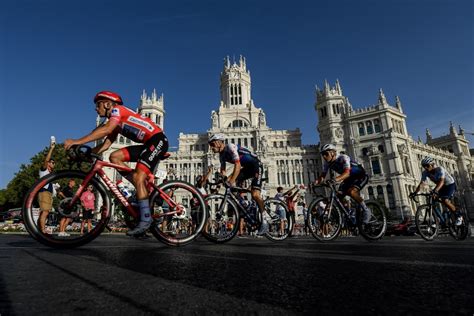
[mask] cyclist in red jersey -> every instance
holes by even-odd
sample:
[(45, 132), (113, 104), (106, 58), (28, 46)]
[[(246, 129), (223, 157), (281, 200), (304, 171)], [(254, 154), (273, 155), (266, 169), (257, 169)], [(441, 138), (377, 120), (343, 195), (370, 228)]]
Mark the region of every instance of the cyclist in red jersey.
[(64, 143), (65, 149), (69, 149), (73, 145), (80, 145), (101, 139), (106, 137), (105, 141), (94, 148), (93, 151), (98, 154), (103, 152), (108, 149), (115, 140), (118, 134), (120, 134), (142, 145), (129, 146), (113, 152), (110, 156), (110, 162), (125, 166), (125, 162), (137, 162), (136, 167), (132, 174), (121, 174), (134, 184), (137, 192), (137, 198), (140, 209), (140, 221), (136, 228), (127, 232), (127, 235), (139, 235), (144, 233), (150, 226), (152, 221), (150, 211), (148, 192), (146, 188), (146, 182), (148, 175), (152, 173), (159, 162), (168, 149), (168, 141), (161, 128), (149, 119), (123, 106), (122, 98), (116, 93), (108, 91), (102, 91), (97, 93), (94, 99), (96, 106), (96, 110), (100, 117), (107, 117), (108, 121), (95, 129), (90, 133), (78, 139), (66, 139)]

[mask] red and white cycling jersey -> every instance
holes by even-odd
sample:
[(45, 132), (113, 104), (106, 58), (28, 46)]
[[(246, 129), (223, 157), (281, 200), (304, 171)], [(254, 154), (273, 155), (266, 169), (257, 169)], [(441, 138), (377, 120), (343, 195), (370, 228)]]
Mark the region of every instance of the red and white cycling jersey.
[(118, 132), (124, 136), (135, 142), (140, 143), (144, 143), (154, 135), (158, 133), (162, 132), (161, 128), (156, 125), (152, 120), (137, 113), (124, 106), (117, 105), (113, 107), (111, 112), (110, 121), (114, 123), (117, 123), (120, 129)]

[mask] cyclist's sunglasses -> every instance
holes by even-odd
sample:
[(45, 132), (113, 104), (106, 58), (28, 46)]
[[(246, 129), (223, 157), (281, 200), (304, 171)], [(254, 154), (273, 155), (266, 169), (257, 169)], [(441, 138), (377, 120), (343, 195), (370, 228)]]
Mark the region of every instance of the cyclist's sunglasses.
[(428, 164), (426, 164), (421, 166), (426, 169), (427, 169), (432, 165)]
[(329, 156), (329, 151), (324, 151), (326, 152), (321, 153), (322, 156)]

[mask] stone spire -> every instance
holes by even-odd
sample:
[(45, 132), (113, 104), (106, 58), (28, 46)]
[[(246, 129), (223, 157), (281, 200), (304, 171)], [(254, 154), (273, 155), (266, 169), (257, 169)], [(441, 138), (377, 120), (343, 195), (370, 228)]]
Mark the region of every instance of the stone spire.
[(339, 95), (342, 95), (342, 90), (338, 79), (336, 79), (335, 87), (336, 91)]
[(382, 106), (383, 107), (389, 106), (388, 105), (388, 104), (385, 96), (382, 89), (380, 87), (379, 91), (378, 104)]
[(328, 96), (330, 92), (330, 88), (329, 84), (325, 78), (324, 87), (324, 93), (327, 97)]
[(399, 96), (396, 96), (396, 100), (395, 107), (401, 112), (399, 113), (403, 113), (402, 106)]
[(456, 136), (457, 134), (457, 133), (451, 120), (450, 122), (450, 126), (449, 131), (450, 129), (450, 134)]
[(460, 126), (462, 125), (457, 126), (459, 127), (459, 135), (464, 136), (465, 134), (465, 130)]
[(432, 136), (428, 128), (426, 128), (426, 136), (427, 142), (432, 140)]

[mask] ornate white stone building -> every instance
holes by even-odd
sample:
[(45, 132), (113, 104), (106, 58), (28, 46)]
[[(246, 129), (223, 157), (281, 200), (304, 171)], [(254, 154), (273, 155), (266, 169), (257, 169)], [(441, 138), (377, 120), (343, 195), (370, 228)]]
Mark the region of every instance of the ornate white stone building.
[[(325, 81), (323, 90), (316, 87), (315, 109), (318, 115), (317, 129), (320, 135), (320, 143), (334, 143), (340, 151), (344, 151), (362, 164), (371, 177), (370, 181), (362, 193), (367, 197), (378, 199), (389, 209), (393, 217), (406, 216), (414, 212), (416, 206), (408, 198), (408, 194), (414, 190), (421, 177), (420, 160), (427, 155), (432, 156), (455, 177), (459, 191), (463, 193), (463, 201), (470, 210), (470, 215), (474, 216), (474, 192), (473, 188), (474, 168), (474, 159), (471, 155), (462, 127), (457, 132), (451, 124), (448, 135), (434, 138), (427, 132), (426, 143), (413, 140), (407, 132), (406, 119), (400, 99), (396, 97), (393, 107), (388, 102), (380, 89), (377, 104), (354, 110), (347, 97), (343, 95), (340, 83), (337, 80), (333, 88)], [(207, 142), (209, 135), (219, 132), (226, 135), (226, 141), (242, 145), (250, 149), (259, 156), (264, 166), (265, 176), (269, 179), (264, 189), (272, 196), (279, 185), (288, 188), (298, 184), (308, 184), (318, 176), (321, 170), (322, 162), (319, 153), (319, 145), (302, 145), (300, 130), (273, 130), (268, 126), (264, 109), (256, 107), (251, 96), (251, 78), (245, 58), (241, 57), (238, 63), (232, 62), (226, 57), (220, 77), (220, 106), (211, 115), (210, 127), (206, 132), (193, 134), (179, 133), (179, 149), (160, 165), (160, 176), (193, 182), (196, 176), (204, 173), (209, 165), (214, 165), (217, 171), (219, 163), (218, 157), (209, 150)], [(144, 91), (137, 110), (153, 119), (158, 125), (163, 126), (165, 110), (162, 97), (157, 98), (155, 90), (150, 99)], [(110, 151), (128, 145), (126, 140), (120, 138), (104, 156), (108, 157)], [(113, 179), (120, 175), (110, 174)]]
[(322, 90), (316, 88), (316, 101), (315, 108), (318, 113), (318, 128), (321, 143), (334, 143), (340, 151), (345, 152), (362, 164), (371, 177), (369, 184), (364, 188), (363, 193), (367, 197), (378, 199), (386, 205), (394, 216), (404, 216), (414, 212), (416, 206), (408, 197), (409, 193), (414, 191), (420, 180), (422, 169), (420, 162), (426, 155), (435, 158), (437, 164), (443, 166), (454, 176), (463, 200), (461, 202), (467, 206), (472, 217), (474, 210), (474, 191), (473, 186), (474, 170), (473, 165), (474, 159), (470, 154), (467, 140), (461, 127), (457, 133), (451, 122), (448, 135), (437, 138), (433, 138), (427, 130), (427, 139), (425, 144), (420, 140), (415, 141), (408, 135), (406, 125), (406, 116), (403, 111), (400, 99), (396, 96), (394, 107), (388, 103), (382, 90), (380, 89), (377, 104), (362, 109), (353, 109), (347, 97), (343, 95), (340, 83), (336, 81), (335, 86), (331, 88), (326, 81)]
[[(209, 165), (215, 165), (216, 171), (219, 165), (218, 156), (209, 151), (208, 142), (209, 134), (222, 133), (226, 135), (226, 141), (247, 147), (258, 155), (264, 166), (265, 176), (268, 180), (264, 188), (272, 194), (276, 191), (276, 186), (290, 187), (294, 185), (308, 183), (316, 178), (319, 170), (320, 162), (317, 145), (301, 145), (301, 133), (299, 129), (291, 130), (272, 130), (267, 124), (265, 113), (263, 109), (256, 107), (251, 96), (251, 79), (250, 72), (247, 68), (245, 58), (240, 57), (239, 63), (231, 63), (228, 56), (224, 61), (220, 79), (220, 92), (221, 98), (219, 108), (211, 113), (211, 126), (206, 133), (194, 134), (179, 134), (179, 148), (166, 162), (169, 178), (178, 178), (193, 182), (196, 176), (204, 173)], [(229, 170), (233, 167), (229, 165)]]

